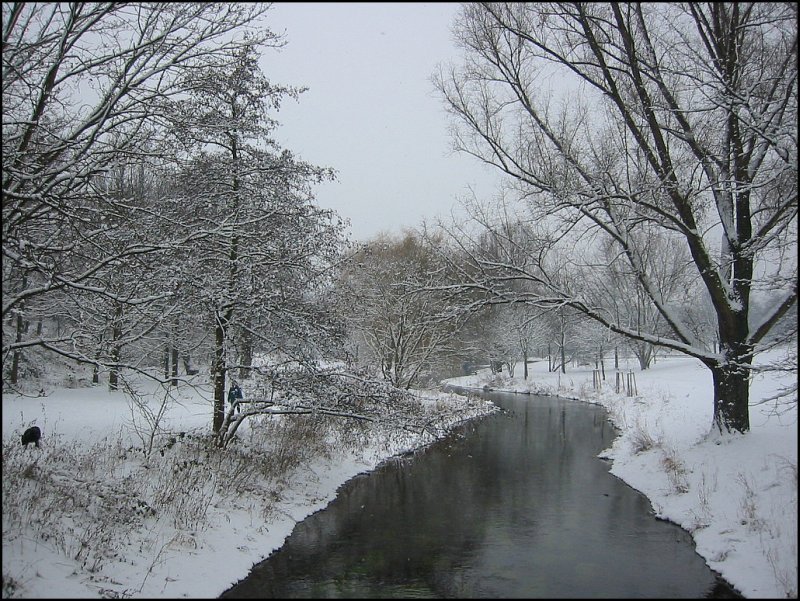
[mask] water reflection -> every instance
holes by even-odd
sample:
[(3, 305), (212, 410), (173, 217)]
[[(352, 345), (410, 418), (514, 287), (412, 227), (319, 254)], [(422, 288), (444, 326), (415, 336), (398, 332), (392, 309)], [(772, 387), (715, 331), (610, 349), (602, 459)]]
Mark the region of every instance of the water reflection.
[(299, 523), (282, 549), (254, 569), (249, 577), (228, 591), (223, 597), (297, 598), (334, 597), (414, 598), (469, 597), (701, 597), (717, 585), (714, 575), (693, 549), (691, 536), (675, 526), (653, 519), (646, 499), (609, 474), (607, 464), (595, 456), (610, 445), (615, 433), (598, 407), (546, 397), (491, 395), (507, 411), (468, 425), (461, 433), (413, 457), (390, 462), (372, 474), (351, 481), (328, 508)]

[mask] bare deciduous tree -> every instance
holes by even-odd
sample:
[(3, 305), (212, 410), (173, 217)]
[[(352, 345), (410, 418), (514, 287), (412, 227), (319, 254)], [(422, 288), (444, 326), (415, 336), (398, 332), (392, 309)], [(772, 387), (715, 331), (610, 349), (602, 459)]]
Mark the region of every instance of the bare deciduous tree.
[[(108, 282), (126, 282), (112, 275), (128, 265), (208, 234), (182, 227), (181, 221), (170, 222), (171, 228), (153, 228), (159, 206), (143, 206), (122, 188), (109, 188), (107, 175), (120, 165), (133, 164), (149, 168), (170, 160), (170, 148), (163, 144), (164, 117), (170, 100), (187, 92), (185, 72), (223, 64), (233, 50), (241, 46), (243, 33), (252, 30), (248, 43), (275, 37), (258, 22), (270, 5), (238, 3), (106, 3), (3, 3), (2, 76), (3, 104), (2, 143), (3, 202), (2, 241), (3, 257), (3, 318), (28, 312), (38, 316), (56, 317), (65, 300), (79, 310), (78, 300), (102, 298), (118, 309), (141, 306), (169, 297), (170, 289), (151, 294), (153, 287), (123, 289)], [(95, 336), (78, 320), (54, 333), (40, 332), (2, 338), (4, 354), (32, 346), (44, 347), (78, 360), (94, 361), (94, 352), (85, 350), (82, 340)]]
[(441, 293), (433, 290), (431, 284), (441, 277), (442, 266), (430, 246), (436, 242), (426, 239), (407, 231), (401, 238), (380, 236), (372, 240), (356, 252), (343, 270), (340, 279), (340, 290), (347, 302), (346, 319), (357, 340), (359, 359), (365, 364), (378, 369), (383, 377), (396, 387), (408, 389), (435, 370), (436, 364), (452, 353), (450, 344), (460, 322), (457, 316), (448, 314), (448, 306)]
[[(543, 305), (567, 305), (631, 339), (696, 356), (713, 372), (714, 423), (722, 432), (749, 431), (749, 377), (755, 352), (776, 323), (797, 303), (796, 249), (797, 214), (797, 6), (789, 3), (477, 3), (465, 5), (455, 26), (468, 55), (462, 68), (441, 69), (434, 80), (457, 123), (455, 146), (509, 175), (530, 215), (549, 231), (526, 261), (480, 262), (481, 281), (474, 278), (468, 285), (506, 296), (508, 279), (533, 281), (539, 297), (526, 300)], [(705, 288), (715, 314), (720, 350), (712, 352), (663, 295), (642, 245), (648, 231), (657, 231), (672, 244), (680, 244), (691, 259), (692, 280)], [(592, 266), (600, 274), (610, 268), (597, 251), (604, 244), (611, 246), (667, 329), (651, 333), (621, 322), (609, 304), (586, 288), (569, 284), (552, 266), (560, 264), (575, 274)], [(766, 289), (779, 292), (757, 322), (750, 319), (751, 297)]]

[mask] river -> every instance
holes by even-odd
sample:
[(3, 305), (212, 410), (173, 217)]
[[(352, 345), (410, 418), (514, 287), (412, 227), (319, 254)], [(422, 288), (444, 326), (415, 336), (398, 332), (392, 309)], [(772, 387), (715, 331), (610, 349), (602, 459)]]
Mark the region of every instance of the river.
[(331, 505), (298, 524), (282, 548), (254, 568), (249, 576), (221, 596), (227, 598), (503, 598), (516, 597), (539, 598), (674, 598), (729, 597), (735, 595), (697, 555), (690, 535), (675, 525), (655, 519), (646, 498), (609, 473), (609, 463), (596, 456), (610, 445), (616, 433), (599, 406), (549, 397), (491, 393), (487, 396), (505, 411), (467, 424), (455, 434), (411, 456), (393, 460), (345, 484)]

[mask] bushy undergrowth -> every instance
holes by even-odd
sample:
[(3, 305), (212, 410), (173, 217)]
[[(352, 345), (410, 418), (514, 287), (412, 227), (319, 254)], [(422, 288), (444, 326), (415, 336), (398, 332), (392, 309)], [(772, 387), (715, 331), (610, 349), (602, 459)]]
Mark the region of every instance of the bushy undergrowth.
[[(217, 448), (209, 436), (192, 434), (167, 436), (160, 451), (146, 456), (140, 448), (125, 447), (122, 434), (90, 445), (75, 441), (66, 442), (54, 436), (41, 448), (23, 448), (15, 438), (4, 441), (2, 478), (3, 540), (32, 535), (80, 564), (82, 568), (92, 573), (109, 561), (127, 559), (120, 556), (130, 532), (157, 531), (169, 526), (177, 531), (190, 532), (206, 529), (209, 508), (232, 500), (250, 491), (254, 499), (263, 499), (262, 514), (269, 513), (269, 503), (289, 481), (293, 470), (317, 456), (333, 453), (324, 421), (312, 416), (286, 416), (253, 422), (247, 439), (227, 449)], [(144, 556), (157, 550), (144, 545), (140, 550)]]

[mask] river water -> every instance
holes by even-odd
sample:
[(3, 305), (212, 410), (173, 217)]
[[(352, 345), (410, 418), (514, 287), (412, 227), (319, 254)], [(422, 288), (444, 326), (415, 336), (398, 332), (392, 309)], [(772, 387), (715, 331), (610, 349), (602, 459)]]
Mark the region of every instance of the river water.
[(457, 434), (407, 458), (389, 461), (373, 472), (349, 481), (330, 505), (298, 524), (281, 549), (253, 568), (250, 575), (221, 596), (235, 598), (445, 598), (565, 598), (670, 598), (727, 597), (732, 594), (695, 552), (692, 537), (677, 526), (655, 519), (646, 498), (608, 473), (609, 464), (596, 456), (611, 445), (615, 433), (601, 407), (557, 398), (493, 393), (488, 396), (505, 411), (467, 424)]

